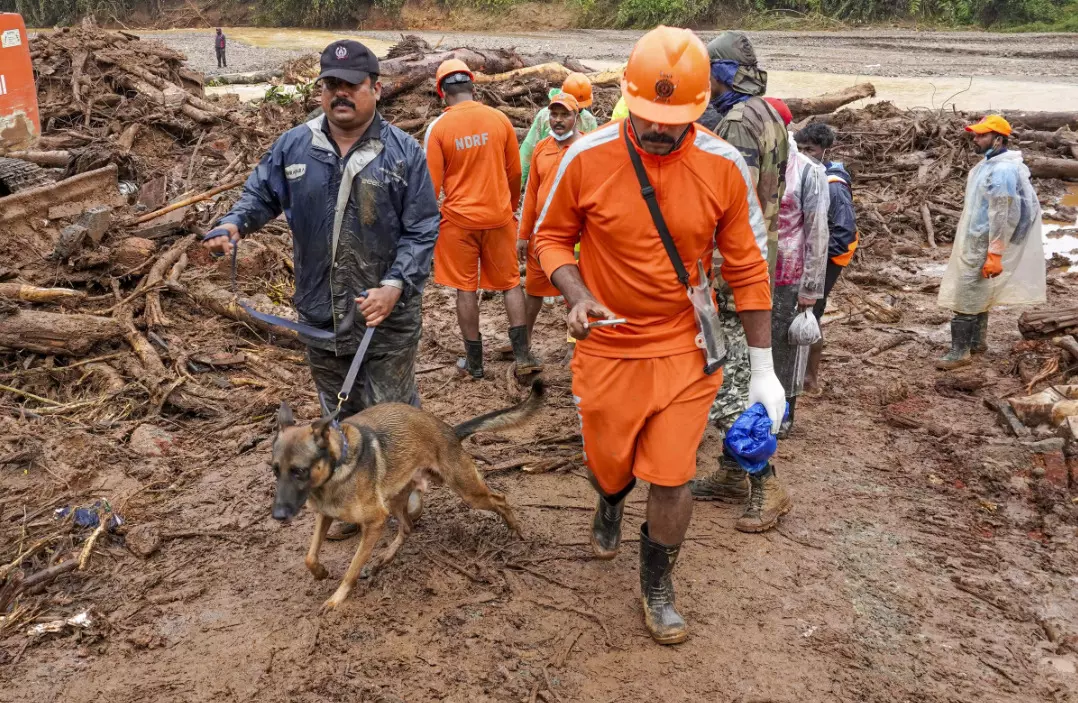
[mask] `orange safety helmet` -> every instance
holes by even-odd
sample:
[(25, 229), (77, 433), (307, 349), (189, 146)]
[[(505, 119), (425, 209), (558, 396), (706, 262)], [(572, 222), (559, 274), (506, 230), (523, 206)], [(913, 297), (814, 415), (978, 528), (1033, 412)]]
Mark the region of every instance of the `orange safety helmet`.
[(436, 89), (439, 97), (444, 97), (442, 86), (443, 80), (449, 76), (454, 74), (463, 73), (467, 75), (470, 80), (474, 81), (474, 74), (464, 61), (457, 59), (448, 59), (440, 64), (436, 73)]
[(660, 25), (643, 36), (633, 48), (622, 80), (621, 89), (629, 112), (645, 120), (662, 124), (687, 124), (696, 121), (704, 112), (710, 98), (710, 64), (705, 44), (690, 30)]
[(593, 91), (591, 83), (587, 76), (578, 72), (572, 72), (565, 79), (561, 87), (562, 92), (572, 95), (576, 100), (580, 108), (587, 108), (593, 104)]

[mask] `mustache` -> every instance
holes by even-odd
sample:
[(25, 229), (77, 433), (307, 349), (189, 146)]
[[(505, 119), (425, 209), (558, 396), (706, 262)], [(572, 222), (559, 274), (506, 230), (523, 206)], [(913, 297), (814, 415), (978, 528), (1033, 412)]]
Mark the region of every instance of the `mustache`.
[(642, 142), (648, 142), (667, 145), (672, 145), (676, 143), (676, 141), (672, 136), (659, 133), (644, 133), (639, 137)]
[(355, 109), (355, 104), (350, 99), (343, 97), (335, 97), (331, 103), (331, 109), (340, 106), (345, 106), (350, 108)]

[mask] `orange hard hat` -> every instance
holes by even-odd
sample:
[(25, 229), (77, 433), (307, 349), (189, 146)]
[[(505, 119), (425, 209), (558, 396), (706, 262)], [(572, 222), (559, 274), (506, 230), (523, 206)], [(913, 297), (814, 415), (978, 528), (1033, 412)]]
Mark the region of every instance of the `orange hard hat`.
[(662, 124), (686, 124), (694, 122), (703, 114), (710, 98), (710, 64), (706, 47), (691, 30), (659, 26), (642, 36), (633, 48), (622, 81), (622, 92), (629, 112), (645, 120)]
[(439, 96), (444, 97), (442, 86), (443, 79), (455, 74), (466, 74), (469, 80), (474, 80), (474, 74), (464, 61), (457, 59), (449, 59), (442, 62), (437, 69), (436, 76), (436, 88)]
[(573, 96), (581, 108), (585, 108), (591, 106), (593, 102), (593, 92), (591, 83), (587, 76), (578, 72), (572, 72), (565, 79), (561, 87), (562, 92), (566, 93)]

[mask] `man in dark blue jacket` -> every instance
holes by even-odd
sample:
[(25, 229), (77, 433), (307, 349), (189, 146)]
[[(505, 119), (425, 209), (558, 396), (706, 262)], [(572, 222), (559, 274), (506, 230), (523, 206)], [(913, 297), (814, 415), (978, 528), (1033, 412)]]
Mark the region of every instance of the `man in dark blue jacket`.
[[(421, 333), (421, 297), (429, 273), (440, 217), (423, 151), (413, 138), (387, 123), (376, 110), (381, 88), (377, 57), (358, 41), (337, 41), (326, 48), (321, 57), (321, 100), (324, 114), (282, 135), (247, 180), (242, 198), (217, 224), (231, 235), (207, 240), (206, 246), (215, 252), (230, 253), (232, 244), (284, 212), (293, 234), (295, 283), (294, 303), (301, 323), (337, 333), (330, 341), (301, 336), (308, 348), (308, 360), (317, 389), (331, 401), (336, 398), (366, 326), (377, 327), (354, 389), (342, 409), (344, 417), (381, 402), (419, 403), (414, 372), (415, 358)], [(350, 329), (340, 329), (341, 323), (355, 316)]]
[[(813, 309), (818, 321), (823, 316), (829, 294), (844, 268), (850, 263), (859, 241), (852, 192), (852, 177), (841, 162), (828, 161), (828, 152), (835, 140), (835, 133), (827, 124), (811, 123), (797, 133), (795, 139), (800, 151), (822, 163), (826, 167), (830, 202), (828, 216), (829, 238), (828, 261), (825, 279), (824, 296), (817, 301)], [(822, 339), (811, 347), (804, 382), (804, 390), (810, 394), (819, 390), (818, 369), (823, 347)]]

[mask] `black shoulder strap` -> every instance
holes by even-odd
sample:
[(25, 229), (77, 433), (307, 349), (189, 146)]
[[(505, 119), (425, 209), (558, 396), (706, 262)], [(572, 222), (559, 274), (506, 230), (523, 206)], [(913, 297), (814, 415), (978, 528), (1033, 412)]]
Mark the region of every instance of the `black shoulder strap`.
[(657, 201), (654, 189), (651, 185), (641, 159), (634, 146), (629, 135), (631, 124), (629, 120), (624, 120), (624, 137), (629, 154), (641, 188), (641, 194), (646, 202), (667, 254), (675, 270), (678, 279), (687, 289), (690, 285), (689, 274), (682, 261), (668, 229)]

